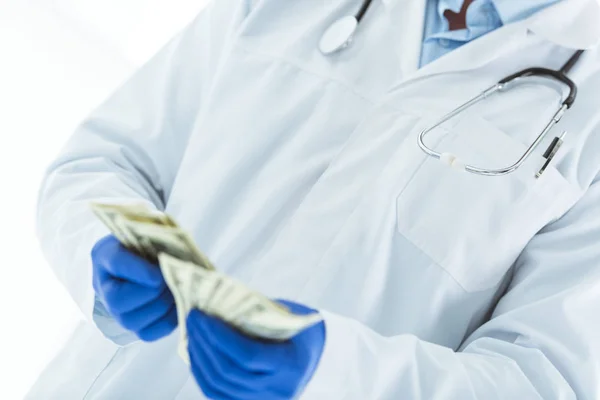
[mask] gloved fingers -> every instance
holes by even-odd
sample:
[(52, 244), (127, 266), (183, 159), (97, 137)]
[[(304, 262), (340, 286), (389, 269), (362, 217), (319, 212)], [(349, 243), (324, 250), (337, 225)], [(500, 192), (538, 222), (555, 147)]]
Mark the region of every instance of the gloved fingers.
[(192, 336), (196, 340), (202, 340), (217, 351), (223, 356), (228, 358), (235, 364), (248, 371), (254, 372), (271, 373), (277, 370), (278, 366), (282, 363), (286, 350), (286, 343), (268, 343), (250, 338), (242, 334), (231, 328), (221, 320), (207, 315), (198, 310), (192, 310), (188, 316), (188, 335)]
[(165, 289), (160, 296), (138, 308), (115, 316), (115, 319), (126, 329), (134, 331), (138, 331), (166, 317), (169, 312), (175, 305), (171, 292), (167, 289)]
[(210, 346), (205, 343), (194, 340), (190, 340), (188, 347), (194, 376), (200, 375), (202, 380), (205, 382), (203, 388), (214, 394), (220, 396), (214, 397), (219, 399), (224, 397), (238, 399), (247, 399), (249, 394), (257, 389), (256, 382), (253, 381), (254, 375), (248, 372), (240, 369), (228, 360), (222, 357), (214, 357), (214, 354), (209, 355)]
[(216, 379), (220, 377), (224, 384), (230, 385), (235, 388), (243, 389), (245, 387), (254, 387), (254, 388), (267, 387), (262, 380), (271, 376), (263, 372), (251, 372), (244, 369), (237, 365), (228, 357), (222, 354), (206, 341), (204, 337), (195, 335), (189, 342), (189, 351), (195, 353), (198, 359), (202, 359), (205, 372), (210, 377)]
[(189, 352), (190, 356), (191, 371), (203, 393), (208, 398), (214, 400), (240, 400), (245, 398), (243, 397), (232, 397), (217, 386), (205, 372), (204, 360), (194, 351), (190, 348)]
[(158, 298), (162, 294), (165, 289), (161, 288), (149, 288), (125, 281), (112, 278), (100, 281), (100, 287), (97, 293), (109, 311), (113, 314), (122, 314), (139, 308)]
[(96, 268), (100, 268), (104, 270), (114, 277), (133, 282), (145, 287), (156, 288), (166, 285), (159, 267), (140, 257), (126, 249), (114, 236), (110, 235), (97, 242), (92, 251), (92, 259)]
[(172, 307), (169, 311), (164, 317), (140, 330), (134, 333), (142, 340), (147, 342), (151, 342), (162, 338), (170, 334), (177, 326), (177, 316), (176, 307), (174, 303)]
[(100, 295), (101, 287), (101, 282), (103, 278), (109, 277), (107, 273), (103, 270), (99, 268), (98, 267), (97, 269), (95, 265), (94, 266), (92, 270), (92, 278), (93, 288), (96, 294)]

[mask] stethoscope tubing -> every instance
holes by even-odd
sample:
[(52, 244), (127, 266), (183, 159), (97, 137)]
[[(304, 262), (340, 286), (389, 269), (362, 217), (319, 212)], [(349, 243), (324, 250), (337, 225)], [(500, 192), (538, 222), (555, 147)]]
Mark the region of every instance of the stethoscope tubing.
[[(567, 110), (574, 104), (577, 94), (577, 86), (567, 75), (578, 62), (585, 50), (577, 50), (558, 71), (540, 67), (533, 67), (522, 70), (506, 77), (474, 98), (461, 105), (444, 116), (433, 125), (420, 132), (417, 139), (418, 145), (427, 155), (436, 158), (457, 169), (480, 175), (491, 176), (501, 176), (513, 172), (521, 166), (539, 145), (550, 131), (561, 119)], [(565, 85), (569, 88), (569, 92), (542, 131), (517, 161), (507, 167), (496, 169), (492, 169), (473, 166), (465, 163), (453, 154), (437, 152), (426, 145), (424, 139), (427, 134), (440, 125), (493, 94), (506, 91), (512, 86), (527, 78), (538, 77), (551, 79)], [(372, 4), (372, 0), (363, 0), (361, 7), (354, 16), (349, 15), (336, 20), (324, 33), (319, 44), (322, 54), (328, 56), (346, 48), (351, 42), (362, 20)], [(544, 154), (546, 161), (535, 177), (539, 178), (553, 158), (561, 145), (567, 132), (563, 132), (560, 137), (555, 137), (550, 146)]]
[[(585, 50), (577, 50), (559, 70), (554, 70), (538, 67), (528, 68), (506, 77), (491, 87), (485, 90), (475, 97), (451, 111), (431, 126), (420, 132), (417, 139), (418, 146), (429, 156), (436, 158), (457, 169), (480, 175), (491, 176), (499, 176), (506, 175), (515, 171), (527, 160), (551, 130), (562, 118), (566, 112), (575, 102), (577, 94), (577, 85), (566, 75), (579, 61)], [(569, 88), (569, 92), (542, 131), (517, 161), (506, 167), (495, 169), (483, 168), (467, 164), (453, 154), (437, 152), (426, 145), (424, 140), (426, 135), (445, 122), (458, 115), (474, 105), (495, 93), (508, 91), (512, 86), (527, 78), (540, 77), (553, 80), (565, 85)], [(567, 131), (555, 138), (544, 153), (545, 163), (536, 175), (536, 179), (542, 175), (562, 144)]]

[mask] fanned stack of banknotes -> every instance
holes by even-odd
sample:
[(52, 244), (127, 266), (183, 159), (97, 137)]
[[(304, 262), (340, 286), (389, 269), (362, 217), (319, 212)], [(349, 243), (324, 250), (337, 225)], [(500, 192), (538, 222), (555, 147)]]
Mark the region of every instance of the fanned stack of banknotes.
[(173, 295), (176, 303), (180, 331), (179, 354), (189, 365), (185, 321), (188, 313), (194, 308), (219, 318), (248, 336), (270, 341), (282, 341), (290, 338), (321, 320), (321, 316), (317, 313), (306, 315), (298, 315), (291, 312), (284, 306), (251, 289), (222, 273), (218, 272), (211, 262), (197, 247), (188, 234), (179, 227), (171, 217), (159, 211), (150, 209), (142, 204), (121, 205), (117, 204), (91, 203), (92, 210), (125, 247), (159, 266), (167, 284)]

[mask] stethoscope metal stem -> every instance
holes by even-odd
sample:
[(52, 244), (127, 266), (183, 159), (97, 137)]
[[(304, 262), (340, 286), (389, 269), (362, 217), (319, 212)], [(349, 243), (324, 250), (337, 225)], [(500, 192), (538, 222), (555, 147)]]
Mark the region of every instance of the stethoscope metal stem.
[(360, 9), (355, 16), (356, 19), (359, 24), (368, 10), (372, 2), (372, 0), (364, 0), (362, 4)]
[(513, 164), (503, 168), (497, 169), (493, 169), (478, 167), (466, 164), (461, 166), (461, 161), (456, 156), (438, 152), (428, 147), (424, 141), (425, 136), (433, 130), (449, 120), (463, 112), (475, 104), (481, 101), (492, 94), (504, 89), (504, 84), (496, 84), (444, 116), (432, 126), (421, 131), (418, 137), (418, 145), (426, 154), (437, 159), (448, 159), (452, 160), (464, 170), (471, 173), (488, 176), (499, 176), (509, 174), (519, 168), (535, 150), (543, 140), (554, 125), (558, 123), (568, 108), (568, 106), (563, 104), (555, 113), (549, 122), (520, 158)]
[[(574, 82), (565, 75), (579, 60), (584, 51), (580, 50), (573, 54), (560, 70), (556, 71), (543, 68), (529, 68), (509, 76), (458, 107), (445, 115), (432, 125), (421, 131), (417, 140), (418, 145), (427, 155), (443, 161), (454, 167), (471, 173), (488, 176), (502, 176), (510, 173), (521, 167), (536, 149), (555, 125), (559, 122), (565, 113), (574, 103), (577, 93), (577, 87)], [(425, 136), (434, 129), (468, 109), (477, 103), (498, 92), (505, 92), (514, 86), (523, 83), (529, 78), (534, 77), (545, 78), (568, 86), (569, 92), (544, 128), (518, 160), (507, 167), (493, 169), (469, 165), (455, 155), (436, 151), (425, 145)], [(544, 154), (546, 161), (536, 175), (538, 179), (555, 156), (566, 133), (564, 131), (561, 136), (555, 138)], [(564, 96), (561, 90), (560, 95)]]

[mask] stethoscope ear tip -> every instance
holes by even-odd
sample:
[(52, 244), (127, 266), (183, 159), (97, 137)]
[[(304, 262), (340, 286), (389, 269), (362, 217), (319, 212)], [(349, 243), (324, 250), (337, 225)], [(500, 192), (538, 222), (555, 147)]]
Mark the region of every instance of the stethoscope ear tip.
[(321, 38), (319, 45), (319, 50), (325, 55), (329, 55), (346, 47), (350, 43), (358, 25), (358, 21), (355, 16), (345, 16), (336, 21), (326, 30)]

